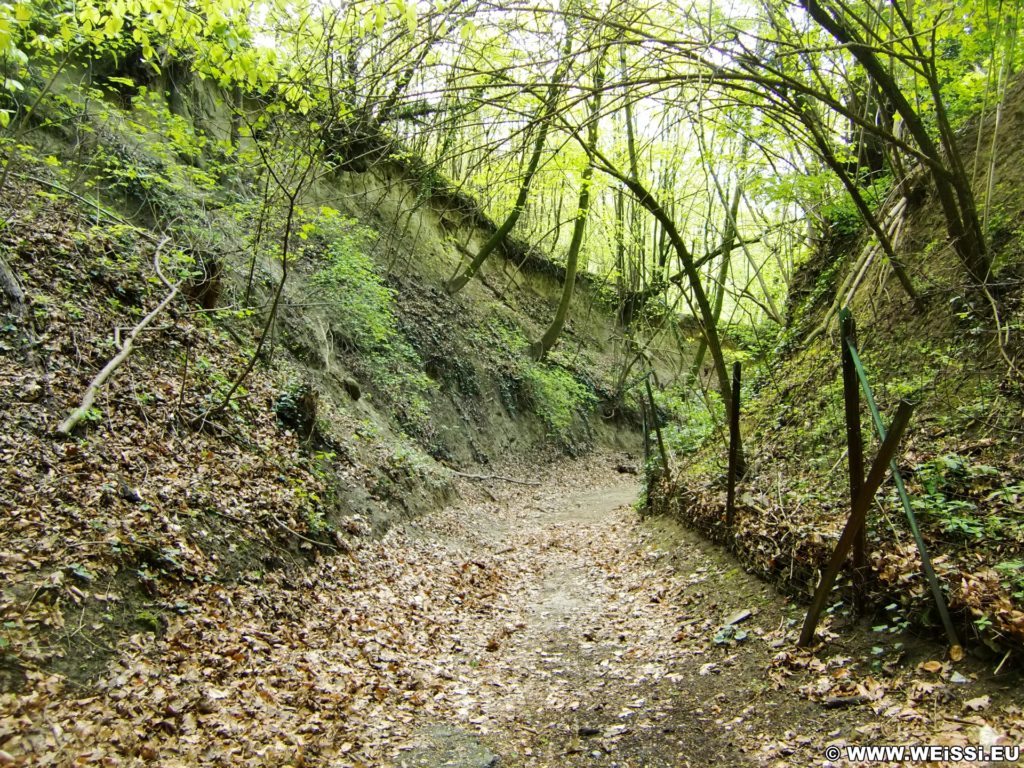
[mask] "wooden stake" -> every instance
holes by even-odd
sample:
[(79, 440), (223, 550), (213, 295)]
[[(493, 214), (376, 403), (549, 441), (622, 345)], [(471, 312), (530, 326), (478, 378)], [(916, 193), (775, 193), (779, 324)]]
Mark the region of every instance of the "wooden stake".
[(822, 576), (807, 614), (797, 646), (806, 647), (812, 644), (819, 619), (837, 576), (859, 530), (863, 525), (866, 514), (884, 478), (914, 409), (911, 403), (902, 400), (887, 436), (873, 462), (868, 476), (854, 505), (847, 523), (834, 552)]
[[(850, 498), (850, 507), (854, 507), (862, 489), (864, 480), (864, 462), (860, 412), (860, 393), (857, 373), (849, 346), (856, 344), (856, 326), (851, 312), (844, 308), (840, 314), (840, 339), (848, 453)], [(853, 543), (853, 557), (855, 598), (857, 610), (862, 610), (865, 596), (867, 560), (866, 551), (866, 523), (856, 533)]]

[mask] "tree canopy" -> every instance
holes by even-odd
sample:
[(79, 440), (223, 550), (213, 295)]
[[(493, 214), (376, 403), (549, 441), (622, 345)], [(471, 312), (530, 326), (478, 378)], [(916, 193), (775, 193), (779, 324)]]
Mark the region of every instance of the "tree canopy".
[[(605, 280), (627, 329), (682, 310), (696, 316), (722, 396), (728, 398), (725, 363), (716, 329), (724, 321), (783, 323), (781, 307), (795, 270), (819, 241), (865, 226), (907, 295), (919, 301), (918, 269), (898, 256), (894, 245), (899, 207), (925, 179), (933, 186), (965, 281), (983, 287), (991, 269), (989, 194), (978, 201), (975, 181), (986, 169), (965, 167), (957, 136), (972, 114), (994, 109), (1020, 63), (1017, 3), (801, 1), (796, 3), (640, 2), (489, 3), (484, 0), (310, 4), (227, 0), (80, 2), (33, 0), (0, 8), (0, 50), (4, 71), (0, 116), (7, 135), (6, 180), (23, 133), (54, 117), (42, 109), (70, 73), (86, 70), (130, 100), (185, 71), (220, 88), (236, 117), (231, 135), (201, 137), (281, 171), (283, 161), (297, 176), (272, 183), (285, 198), (301, 199), (301, 186), (329, 169), (358, 170), (381, 158), (421, 157), (425, 172), (477, 198), (501, 227), (454, 275), (448, 290), (459, 291), (505, 238), (515, 238), (561, 262)], [(265, 137), (284, 129), (306, 162), (269, 157), (285, 151)], [(545, 351), (556, 344), (572, 290), (542, 343)]]

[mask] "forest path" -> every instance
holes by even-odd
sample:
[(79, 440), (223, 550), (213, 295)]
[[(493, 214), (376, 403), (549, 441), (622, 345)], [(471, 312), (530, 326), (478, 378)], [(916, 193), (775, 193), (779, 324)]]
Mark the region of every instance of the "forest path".
[(992, 677), (996, 662), (951, 664), (938, 661), (941, 648), (854, 624), (824, 632), (829, 642), (814, 655), (792, 648), (803, 611), (742, 570), (732, 555), (665, 519), (642, 520), (629, 505), (640, 489), (636, 474), (622, 473), (627, 456), (596, 456), (532, 469), (506, 467), (504, 474), (537, 480), (538, 485), (465, 480), (460, 504), (401, 524), (380, 540), (364, 540), (349, 551), (318, 557), (306, 567), (255, 573), (234, 582), (200, 582), (178, 596), (163, 632), (142, 631), (121, 640), (103, 676), (86, 690), (54, 677), (32, 676), (24, 693), (0, 698), (0, 765), (251, 766), (255, 768), (559, 768), (564, 767), (644, 768), (753, 765), (790, 766), (824, 765), (825, 746), (874, 743), (977, 744), (1024, 734), (1019, 698), (1020, 677)]
[[(493, 502), (462, 506), (417, 525), (417, 533), (470, 558), (487, 556), (510, 579), (478, 618), (474, 632), (487, 640), (450, 657), (448, 669), (454, 681), (445, 703), (453, 718), (423, 726), (393, 755), (397, 766), (472, 768), (495, 766), (637, 766), (826, 765), (825, 746), (872, 743), (979, 743), (982, 718), (970, 729), (961, 702), (981, 693), (967, 668), (957, 677), (947, 664), (934, 673), (918, 667), (940, 652), (937, 647), (855, 626), (846, 627), (817, 658), (795, 652), (792, 645), (804, 611), (743, 570), (731, 554), (668, 519), (641, 520), (631, 505), (641, 491), (636, 477), (613, 471), (622, 461), (593, 461), (579, 474), (563, 471), (536, 488), (502, 487), (504, 496)], [(986, 686), (991, 701), (1002, 696), (1012, 718), (1012, 682)], [(999, 730), (987, 725), (986, 738), (997, 738)]]
[[(635, 475), (598, 473), (591, 466), (579, 487), (571, 476), (535, 489), (505, 489), (511, 498), (452, 510), (438, 529), (438, 517), (428, 522), (423, 534), (460, 552), (497, 557), (499, 570), (515, 576), (477, 628), (487, 638), (483, 654), (471, 651), (452, 659), (456, 685), (450, 701), (460, 732), (430, 727), (403, 745), (411, 754), (397, 757), (399, 766), (571, 765), (664, 766), (735, 764), (743, 760), (722, 725), (717, 689), (702, 695), (697, 688), (719, 688), (692, 659), (700, 656), (684, 642), (687, 626), (707, 622), (689, 619), (669, 598), (672, 590), (657, 527), (640, 525), (631, 504), (641, 492)], [(730, 575), (744, 582), (735, 596), (739, 602), (765, 598), (763, 586), (732, 569)], [(700, 585), (715, 566), (691, 547), (695, 568), (691, 584)], [(472, 733), (488, 750), (463, 756), (466, 733)], [(727, 617), (717, 615), (729, 605), (713, 598), (707, 608), (713, 625)], [(703, 685), (683, 684), (689, 670)], [(682, 704), (688, 713), (685, 723), (674, 716)], [(718, 719), (721, 738), (710, 728)], [(670, 535), (686, 535), (670, 525)]]

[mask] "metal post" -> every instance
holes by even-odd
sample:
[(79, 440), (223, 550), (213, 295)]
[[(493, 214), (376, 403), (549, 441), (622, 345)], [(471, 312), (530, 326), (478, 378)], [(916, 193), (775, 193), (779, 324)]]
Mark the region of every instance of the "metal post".
[[(962, 651), (947, 605), (929, 556), (928, 550), (920, 530), (896, 460), (892, 459), (891, 466), (896, 488), (921, 558), (923, 570), (951, 646), (951, 657), (955, 659)], [(876, 404), (867, 374), (854, 346), (850, 346), (849, 350), (855, 366), (876, 431), (883, 441), (886, 436), (886, 431)]]
[(804, 623), (798, 643), (802, 648), (811, 645), (820, 616), (843, 563), (849, 553), (859, 529), (863, 526), (866, 514), (897, 450), (900, 441), (915, 407), (907, 401), (902, 401), (887, 435), (874, 460), (834, 552), (820, 580)]
[[(858, 378), (850, 348), (856, 345), (856, 326), (851, 312), (844, 308), (840, 313), (840, 339), (848, 453), (850, 500), (851, 510), (859, 496), (863, 485), (864, 471), (864, 462), (860, 412), (860, 392)], [(856, 533), (853, 544), (853, 559), (855, 598), (858, 610), (862, 610), (866, 591), (867, 560), (866, 551), (866, 522)]]
[(730, 437), (728, 459), (726, 521), (727, 526), (733, 528), (735, 515), (735, 495), (739, 461), (740, 437), (739, 419), (740, 413), (741, 362), (735, 361), (733, 367), (732, 390), (732, 402), (730, 416)]
[(671, 481), (671, 475), (668, 457), (661, 430), (658, 418), (652, 390), (650, 383), (650, 374), (645, 381), (650, 407), (651, 419), (654, 425), (660, 454), (666, 479)]
[(638, 397), (642, 418), (642, 424), (644, 444), (644, 466), (647, 467), (650, 457), (650, 442), (649, 429), (648, 410), (646, 400), (643, 394)]

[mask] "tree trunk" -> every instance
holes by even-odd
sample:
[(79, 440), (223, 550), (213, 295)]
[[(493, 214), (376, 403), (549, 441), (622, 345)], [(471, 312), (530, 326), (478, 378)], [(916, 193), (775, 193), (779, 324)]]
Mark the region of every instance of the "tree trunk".
[(533, 359), (541, 360), (555, 344), (561, 335), (573, 295), (580, 253), (590, 206), (592, 180), (594, 169), (593, 151), (597, 148), (598, 132), (604, 77), (603, 72), (603, 59), (606, 51), (602, 50), (598, 54), (593, 81), (594, 94), (592, 98), (587, 137), (587, 154), (588, 160), (581, 177), (581, 185), (572, 238), (567, 256), (565, 280), (559, 304), (554, 318), (540, 340), (531, 345), (530, 351)]
[(731, 407), (731, 379), (727, 370), (719, 336), (713, 317), (712, 307), (702, 284), (699, 269), (672, 219), (661, 205), (639, 180), (627, 177), (596, 148), (590, 153), (600, 161), (602, 171), (624, 183), (636, 198), (640, 205), (659, 221), (664, 228), (683, 268), (683, 272), (689, 283), (698, 312), (698, 318), (702, 333), (708, 342), (708, 351), (712, 357), (721, 396), (727, 413)]
[(901, 286), (914, 303), (916, 309), (921, 309), (921, 300), (902, 262), (896, 254), (890, 238), (862, 195), (860, 188), (843, 166), (830, 147), (818, 121), (816, 116), (812, 114), (806, 104), (797, 102), (801, 120), (807, 128), (820, 152), (822, 160), (837, 176), (849, 194), (864, 221), (875, 235), (881, 248), (885, 254)]
[[(738, 172), (731, 202), (727, 197), (713, 169), (710, 170), (718, 197), (725, 210), (725, 218), (720, 247), (722, 261), (714, 288), (713, 320), (717, 327), (724, 302), (725, 282), (728, 276), (732, 249), (738, 233), (737, 218), (743, 191), (743, 182), (739, 175), (742, 171), (742, 166), (748, 151), (749, 139), (744, 135), (741, 151), (741, 168)], [(699, 375), (707, 349), (707, 338), (702, 338), (695, 356), (691, 371), (695, 381)], [(704, 150), (702, 139), (702, 155)]]
[(459, 275), (450, 280), (446, 287), (448, 293), (453, 296), (464, 287), (478, 272), (485, 261), (504, 241), (519, 219), (525, 208), (533, 178), (540, 164), (551, 119), (557, 107), (561, 81), (569, 67), (569, 56), (571, 52), (571, 36), (567, 33), (563, 51), (564, 64), (556, 70), (547, 92), (545, 101), (538, 110), (537, 134), (528, 166), (523, 177), (517, 197), (511, 213), (480, 249), (468, 267)]
[[(979, 285), (986, 281), (990, 266), (990, 260), (969, 182), (964, 171), (933, 72), (928, 68), (926, 78), (931, 89), (942, 149), (936, 145), (921, 117), (910, 103), (890, 71), (874, 51), (841, 17), (826, 10), (818, 0), (801, 0), (802, 5), (814, 21), (847, 47), (903, 119), (908, 131), (923, 154), (932, 162), (929, 166), (952, 245), (971, 279)], [(908, 21), (903, 17), (911, 38), (916, 40)]]

